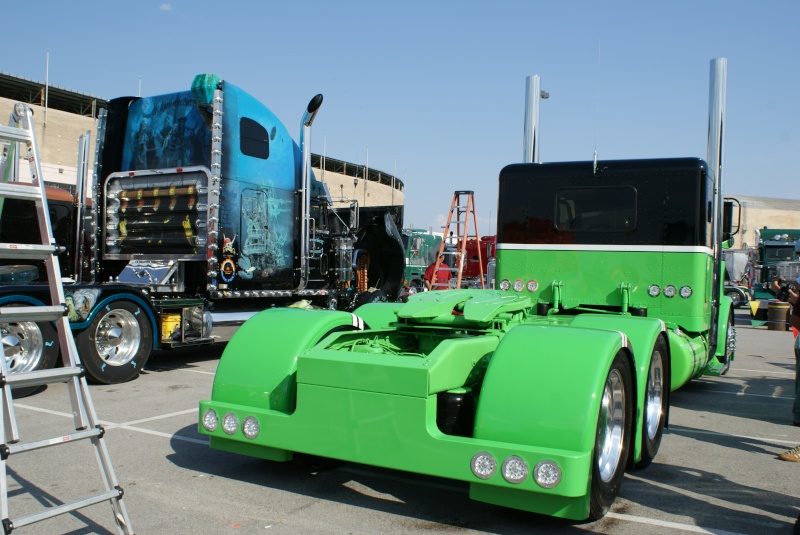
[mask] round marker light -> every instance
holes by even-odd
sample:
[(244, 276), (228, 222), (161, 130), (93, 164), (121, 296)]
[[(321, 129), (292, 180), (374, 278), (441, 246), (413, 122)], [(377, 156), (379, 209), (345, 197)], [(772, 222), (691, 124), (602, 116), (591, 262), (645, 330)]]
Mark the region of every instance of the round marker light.
[(538, 288), (538, 282), (535, 280), (529, 280), (527, 284), (527, 290), (530, 292), (535, 292)]
[(680, 288), (680, 293), (679, 291), (680, 297), (681, 297), (685, 299), (689, 298), (692, 294), (693, 292), (691, 287), (687, 285)]
[(648, 294), (652, 297), (656, 297), (661, 294), (661, 290), (659, 286), (654, 284), (655, 285), (651, 285), (648, 289)]
[(511, 456), (503, 462), (501, 471), (504, 479), (510, 483), (515, 484), (521, 484), (528, 475), (528, 467), (526, 462), (521, 458), (517, 456)]
[(207, 431), (212, 432), (216, 430), (218, 426), (219, 421), (217, 413), (212, 409), (207, 409), (203, 416), (202, 425)]
[(521, 280), (516, 280), (513, 285), (513, 289), (517, 292), (521, 292), (524, 288), (525, 287), (525, 283)]
[(255, 417), (249, 416), (244, 419), (242, 426), (242, 430), (244, 435), (249, 439), (255, 439), (258, 435), (260, 431), (260, 426), (258, 421)]
[(223, 418), (222, 423), (222, 428), (225, 433), (229, 435), (233, 435), (237, 431), (238, 427), (238, 419), (235, 414), (231, 413), (227, 413)]
[(560, 468), (554, 461), (545, 460), (538, 463), (534, 469), (533, 476), (538, 485), (544, 488), (553, 488), (560, 483), (562, 475)]
[(671, 298), (675, 296), (677, 292), (677, 290), (674, 285), (669, 285), (665, 287), (664, 288), (664, 296), (668, 298)]
[(473, 456), (471, 463), (471, 468), (474, 475), (481, 479), (487, 479), (491, 477), (495, 474), (497, 466), (496, 461), (492, 455), (486, 452), (480, 452)]
[(504, 291), (508, 291), (510, 288), (510, 282), (508, 279), (504, 279), (499, 283), (499, 288)]

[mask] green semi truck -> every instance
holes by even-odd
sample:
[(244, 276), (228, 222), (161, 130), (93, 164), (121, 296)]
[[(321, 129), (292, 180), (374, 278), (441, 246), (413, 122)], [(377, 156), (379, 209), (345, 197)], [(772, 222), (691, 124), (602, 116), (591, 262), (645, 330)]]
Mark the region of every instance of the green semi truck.
[(710, 128), (708, 164), (697, 158), (511, 164), (499, 172), (496, 290), (453, 290), (416, 294), (405, 303), (370, 303), (350, 313), (341, 311), (274, 309), (261, 312), (242, 325), (227, 346), (217, 369), (211, 399), (200, 402), (199, 431), (209, 437), (212, 448), (275, 461), (289, 461), (296, 452), (465, 481), (472, 499), (518, 509), (577, 520), (600, 518), (609, 510), (618, 493), (626, 468), (645, 468), (656, 456), (667, 420), (670, 393), (696, 376), (724, 374), (733, 357), (735, 342), (730, 299), (722, 293), (723, 208), (719, 159), (711, 147), (721, 147), (720, 129)]

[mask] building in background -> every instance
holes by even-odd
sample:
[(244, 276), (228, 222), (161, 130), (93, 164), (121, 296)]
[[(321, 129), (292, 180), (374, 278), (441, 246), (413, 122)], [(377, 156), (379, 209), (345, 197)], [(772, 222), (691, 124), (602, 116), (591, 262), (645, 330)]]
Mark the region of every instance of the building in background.
[[(94, 144), (99, 110), (107, 106), (107, 100), (101, 98), (38, 82), (0, 72), (0, 124), (7, 124), (14, 104), (19, 101), (28, 104), (34, 112), (34, 124), (42, 165), (43, 178), (48, 184), (74, 191), (76, 180), (78, 138), (88, 130)], [(318, 179), (326, 184), (335, 208), (346, 208), (355, 199), (361, 207), (404, 207), (404, 184), (400, 179), (379, 170), (312, 153), (312, 167)], [(20, 162), (20, 175), (22, 180), (30, 180), (29, 165)], [(94, 149), (90, 151), (89, 174), (94, 169)]]

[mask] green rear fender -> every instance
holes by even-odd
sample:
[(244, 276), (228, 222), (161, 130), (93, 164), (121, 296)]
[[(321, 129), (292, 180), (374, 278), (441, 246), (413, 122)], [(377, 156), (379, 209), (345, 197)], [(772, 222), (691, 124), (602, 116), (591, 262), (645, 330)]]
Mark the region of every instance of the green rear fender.
[[(635, 435), (631, 450), (634, 462), (641, 461), (643, 424), (646, 389), (651, 358), (658, 336), (664, 336), (667, 349), (669, 352), (669, 345), (666, 338), (666, 326), (661, 319), (631, 316), (621, 316), (602, 314), (583, 314), (576, 317), (571, 324), (572, 327), (588, 328), (610, 330), (621, 332), (628, 338), (633, 357), (634, 383), (637, 403), (635, 412), (636, 416)], [(666, 355), (666, 375), (668, 382), (670, 375), (670, 355)], [(669, 393), (669, 387), (665, 394)]]
[(295, 409), (295, 377), (297, 356), (317, 344), (331, 331), (363, 328), (363, 322), (355, 315), (340, 311), (276, 308), (266, 310), (252, 317), (240, 327), (226, 346), (217, 368), (212, 391), (212, 400), (256, 407), (264, 407), (289, 413)]
[(354, 311), (355, 315), (363, 319), (366, 328), (373, 330), (384, 329), (397, 320), (397, 311), (403, 304), (393, 303), (376, 302), (366, 304), (359, 307)]
[(591, 454), (594, 448), (599, 408), (608, 371), (617, 352), (626, 345), (627, 339), (618, 332), (570, 327), (521, 325), (510, 330), (500, 342), (488, 366), (478, 402), (474, 433), (476, 438)]

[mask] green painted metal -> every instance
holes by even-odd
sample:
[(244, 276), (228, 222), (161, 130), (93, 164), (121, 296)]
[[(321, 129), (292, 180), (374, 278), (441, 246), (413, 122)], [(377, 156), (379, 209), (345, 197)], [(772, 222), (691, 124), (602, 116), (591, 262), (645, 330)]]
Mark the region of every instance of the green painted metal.
[[(322, 311), (272, 310), (246, 322), (223, 353), (211, 399), (200, 402), (201, 433), (209, 435), (212, 448), (279, 461), (299, 452), (466, 481), (474, 500), (581, 521), (597, 511), (592, 478), (602, 400), (612, 362), (620, 355), (631, 363), (634, 422), (630, 422), (631, 450), (622, 463), (648, 463), (655, 453), (643, 454), (647, 383), (653, 351), (659, 346), (668, 389), (661, 397), (703, 373), (723, 373), (731, 301), (724, 296), (714, 305), (714, 258), (706, 226), (705, 201), (697, 202), (698, 231), (683, 241), (671, 235), (673, 242), (698, 245), (648, 245), (635, 241), (619, 246), (601, 242), (603, 230), (578, 243), (520, 241), (498, 245), (496, 282), (508, 281), (508, 290), (454, 290), (413, 294), (405, 304), (372, 304), (361, 307), (353, 315)], [(541, 461), (549, 460), (560, 466), (562, 479), (554, 488), (542, 488), (531, 476), (516, 485), (501, 476), (501, 462), (513, 455), (522, 458), (530, 471)], [(471, 471), (472, 457), (483, 451), (497, 461), (497, 472), (483, 480)], [(221, 419), (229, 413), (240, 423), (236, 430), (205, 429), (201, 421), (209, 409)], [(540, 224), (524, 203), (515, 209), (523, 213), (511, 222), (523, 229)], [(248, 439), (240, 426), (247, 416), (257, 418), (261, 433)], [(692, 161), (698, 180), (705, 180), (704, 164)], [(452, 416), (465, 426), (448, 426)], [(583, 214), (596, 218), (591, 207)], [(713, 337), (715, 325), (724, 326)]]
[[(675, 323), (692, 332), (706, 331), (709, 326), (711, 285), (713, 281), (711, 266), (711, 250), (699, 248), (697, 252), (673, 252), (655, 251), (649, 252), (617, 250), (596, 251), (588, 250), (548, 250), (514, 249), (510, 246), (498, 250), (497, 280), (524, 281), (534, 280), (539, 284), (535, 292), (524, 291), (534, 302), (551, 303), (554, 299), (553, 282), (559, 281), (560, 301), (563, 308), (574, 309), (579, 307), (622, 306), (624, 295), (627, 295), (627, 306), (646, 309), (648, 316)], [(662, 291), (656, 298), (648, 295), (648, 287), (655, 283), (662, 287), (672, 284), (677, 289), (687, 285), (694, 289), (690, 299), (665, 296)], [(627, 292), (622, 291), (623, 286), (628, 288)]]
[(217, 369), (212, 394), (213, 399), (223, 399), (229, 402), (268, 408), (289, 414), (294, 408), (295, 390), (296, 359), (298, 355), (320, 341), (326, 334), (335, 329), (353, 327), (353, 314), (335, 311), (288, 309), (268, 309), (254, 316), (240, 327), (229, 342)]
[(371, 329), (382, 329), (387, 327), (397, 319), (396, 312), (399, 307), (396, 303), (375, 302), (363, 305), (357, 308), (353, 313), (364, 320), (365, 326)]

